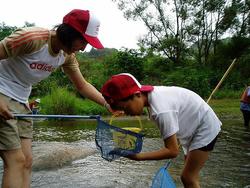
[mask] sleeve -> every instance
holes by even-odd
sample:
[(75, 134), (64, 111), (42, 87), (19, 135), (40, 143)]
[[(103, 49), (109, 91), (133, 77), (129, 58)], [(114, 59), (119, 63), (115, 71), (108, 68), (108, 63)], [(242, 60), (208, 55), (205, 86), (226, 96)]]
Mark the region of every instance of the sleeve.
[(63, 65), (62, 66), (63, 70), (66, 74), (70, 74), (75, 72), (78, 71), (79, 71), (79, 65), (77, 60), (75, 54), (70, 54), (72, 55), (66, 55), (65, 61)]
[(175, 134), (179, 129), (178, 116), (178, 112), (176, 111), (169, 111), (165, 112), (158, 114), (155, 120), (156, 120), (158, 128), (160, 129), (161, 134), (163, 138), (164, 139), (165, 139)]
[(10, 35), (1, 41), (3, 45), (8, 56), (9, 57), (14, 57), (22, 55), (31, 53), (37, 50), (42, 47), (45, 43), (47, 43), (49, 36), (49, 31), (45, 29), (35, 28), (22, 28), (18, 29)]

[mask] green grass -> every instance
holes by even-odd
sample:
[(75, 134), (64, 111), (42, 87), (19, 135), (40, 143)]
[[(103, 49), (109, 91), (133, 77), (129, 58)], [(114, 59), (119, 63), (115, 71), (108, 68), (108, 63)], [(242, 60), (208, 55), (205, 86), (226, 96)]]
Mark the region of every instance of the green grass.
[(41, 98), (41, 109), (40, 113), (43, 114), (66, 114), (77, 115), (75, 114), (82, 115), (90, 115), (105, 114), (109, 114), (109, 112), (104, 108), (90, 100), (77, 97), (74, 93), (70, 92), (65, 88), (54, 88), (50, 95), (46, 95), (46, 96)]
[(211, 106), (218, 116), (222, 117), (227, 116), (233, 117), (237, 117), (241, 116), (241, 112), (239, 108), (240, 104), (240, 103), (239, 99), (212, 99), (211, 101), (210, 99), (209, 105)]
[[(91, 115), (110, 115), (110, 113), (103, 107), (97, 104), (90, 100), (77, 97), (74, 93), (69, 92), (66, 88), (55, 88), (51, 94), (41, 98), (41, 109), (40, 113), (45, 114), (68, 114)], [(240, 103), (239, 101), (239, 97), (234, 95), (235, 97), (224, 98), (220, 99), (212, 98), (209, 103), (209, 104), (220, 118), (225, 116), (230, 117), (241, 117), (241, 112), (239, 108)]]

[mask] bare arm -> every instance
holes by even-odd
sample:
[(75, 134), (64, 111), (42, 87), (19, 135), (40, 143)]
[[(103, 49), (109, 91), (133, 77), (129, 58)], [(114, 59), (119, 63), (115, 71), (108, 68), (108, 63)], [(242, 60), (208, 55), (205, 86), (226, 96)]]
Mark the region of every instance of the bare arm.
[(133, 160), (139, 160), (137, 161), (146, 160), (159, 160), (173, 158), (177, 157), (177, 156), (179, 152), (178, 142), (176, 136), (176, 134), (175, 134), (164, 140), (165, 147), (160, 149), (156, 151), (148, 152), (141, 153), (129, 156), (128, 158), (132, 159)]
[(0, 60), (5, 59), (7, 58), (7, 54), (2, 43), (0, 41)]
[(104, 98), (100, 92), (92, 85), (85, 80), (80, 71), (76, 71), (76, 72), (69, 74), (68, 75), (70, 79), (76, 88), (79, 92), (80, 94), (97, 103), (98, 104), (103, 105), (101, 106), (106, 106), (110, 112), (113, 112), (111, 108), (110, 107), (105, 105), (106, 104), (107, 104)]
[[(10, 113), (8, 105), (4, 102), (6, 101), (0, 100), (0, 116), (1, 116), (6, 119), (10, 119), (14, 117), (13, 116), (11, 112)], [(0, 60), (5, 59), (7, 58), (7, 54), (2, 43), (0, 41)]]

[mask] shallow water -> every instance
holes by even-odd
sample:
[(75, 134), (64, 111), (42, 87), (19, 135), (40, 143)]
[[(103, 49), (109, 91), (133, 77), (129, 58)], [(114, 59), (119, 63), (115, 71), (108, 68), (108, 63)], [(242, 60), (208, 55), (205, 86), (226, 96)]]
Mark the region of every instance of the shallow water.
[[(46, 121), (36, 121), (34, 125), (34, 136), (33, 149), (34, 161), (32, 179), (32, 187), (48, 188), (57, 188), (61, 187), (66, 188), (80, 187), (89, 188), (141, 188), (150, 187), (153, 177), (156, 172), (166, 161), (147, 161), (139, 162), (133, 161), (123, 158), (110, 162), (106, 161), (100, 157), (100, 155), (96, 148), (94, 140), (95, 133), (96, 121)], [(206, 188), (223, 187), (243, 188), (250, 187), (250, 129), (246, 129), (243, 125), (241, 119), (224, 119), (223, 124), (222, 131), (208, 162), (201, 172), (201, 186)], [(143, 125), (146, 135), (143, 146), (144, 151), (156, 149), (162, 147), (162, 141), (159, 137), (159, 132), (155, 126), (149, 121), (145, 119)], [(175, 182), (178, 187), (183, 187), (179, 178), (183, 164), (183, 154), (181, 153), (175, 160), (171, 161), (169, 171)], [(124, 126), (138, 126), (138, 121), (128, 120), (118, 121), (114, 123)], [(0, 168), (2, 174), (2, 162)]]

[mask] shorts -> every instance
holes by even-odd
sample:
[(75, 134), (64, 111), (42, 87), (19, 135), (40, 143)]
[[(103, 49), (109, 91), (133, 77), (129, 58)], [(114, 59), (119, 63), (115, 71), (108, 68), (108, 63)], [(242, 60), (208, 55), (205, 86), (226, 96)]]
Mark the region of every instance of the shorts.
[[(6, 120), (0, 117), (0, 150), (8, 150), (17, 149), (21, 148), (21, 142), (20, 138), (25, 138), (32, 139), (33, 123), (34, 122), (30, 119), (16, 119)], [(31, 113), (30, 109), (24, 104), (18, 102), (0, 93), (0, 100), (5, 101), (5, 102), (9, 107), (11, 112), (14, 113), (19, 113), (24, 114)]]
[(217, 140), (217, 136), (218, 137), (217, 135), (208, 145), (200, 148), (197, 150), (208, 151), (212, 151)]
[(200, 124), (197, 128), (190, 140), (186, 145), (182, 145), (183, 150), (185, 155), (187, 155), (188, 152), (198, 149), (204, 151), (211, 151), (213, 148), (216, 142), (217, 137), (221, 129), (221, 122), (211, 108), (210, 108), (203, 117), (200, 122)]

